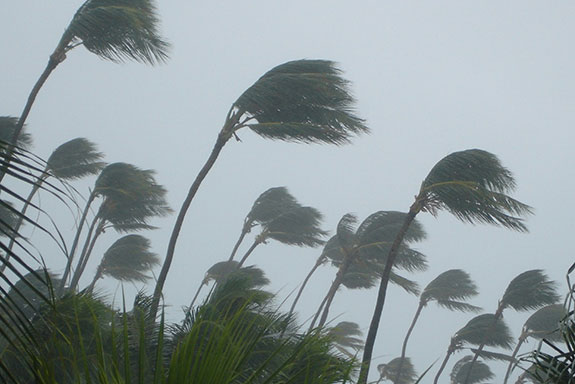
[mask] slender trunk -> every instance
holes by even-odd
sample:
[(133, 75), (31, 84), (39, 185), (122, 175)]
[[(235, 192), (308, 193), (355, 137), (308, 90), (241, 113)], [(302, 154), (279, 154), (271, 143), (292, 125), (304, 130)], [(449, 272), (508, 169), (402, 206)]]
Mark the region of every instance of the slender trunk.
[[(37, 192), (40, 188), (47, 175), (43, 174), (37, 181), (34, 185), (29, 195), (28, 196), (24, 205), (20, 212), (20, 216), (13, 229), (11, 237), (8, 246), (8, 250), (12, 251), (13, 248), (16, 241), (16, 236), (18, 232), (24, 221), (24, 218), (28, 208), (30, 206), (32, 199)], [(0, 268), (0, 274), (3, 273), (11, 256), (11, 252), (5, 252), (5, 263)]]
[(481, 343), (476, 350), (472, 360), (470, 361), (469, 365), (469, 369), (465, 378), (462, 384), (467, 384), (471, 376), (471, 372), (472, 368), (485, 346), (486, 341), (485, 340), (487, 335), (492, 331), (495, 326), (497, 322), (502, 316), (504, 308), (503, 304), (500, 303), (495, 314), (493, 323), (486, 331), (482, 338), (482, 342)]
[(190, 304), (189, 308), (191, 309), (193, 306), (198, 297), (200, 292), (204, 285), (208, 285), (207, 284), (204, 279), (198, 288)]
[(453, 344), (453, 340), (452, 343), (448, 349), (446, 356), (441, 365), (434, 379), (434, 380), (433, 384), (437, 384), (440, 376), (443, 371), (445, 368), (448, 361), (450, 357), (454, 352), (453, 347), (452, 349)]
[(513, 367), (515, 362), (515, 358), (517, 355), (521, 346), (526, 339), (528, 335), (528, 332), (524, 330), (521, 334), (519, 338), (516, 346), (511, 356), (511, 360), (508, 366), (505, 376), (503, 384), (507, 384), (509, 378)]
[[(77, 288), (79, 281), (84, 271), (95, 244), (100, 235), (103, 231), (104, 223), (97, 215), (94, 219), (87, 236), (85, 244), (83, 248), (82, 253), (78, 261), (76, 269), (74, 272), (69, 288), (73, 291)], [(94, 226), (97, 222), (97, 225), (95, 231)], [(92, 232), (94, 233), (92, 237)]]
[(326, 295), (320, 304), (320, 305), (318, 309), (313, 318), (309, 328), (308, 332), (311, 332), (315, 326), (315, 324), (319, 317), (329, 296), (327, 295)]
[(366, 384), (378, 329), (385, 301), (387, 288), (389, 282), (391, 271), (398, 253), (399, 248), (408, 229), (417, 214), (421, 209), (421, 203), (417, 198), (406, 216), (405, 220), (394, 241), (388, 255), (386, 264), (382, 274), (378, 295), (374, 312), (366, 339), (359, 378), (357, 384)]
[[(202, 182), (214, 164), (222, 149), (231, 136), (231, 130), (234, 124), (228, 123), (225, 125), (231, 124), (228, 128), (225, 126), (219, 134), (211, 153), (208, 159), (196, 177), (183, 203), (176, 220), (168, 245), (167, 253), (161, 270), (157, 280), (150, 308), (151, 319), (155, 319), (158, 309), (160, 300), (165, 282), (174, 256), (177, 240), (182, 228), (185, 217), (193, 199), (197, 192)], [(236, 122), (239, 117), (233, 118)]]
[(90, 207), (96, 196), (95, 192), (91, 192), (83, 212), (80, 220), (78, 226), (71, 248), (69, 252), (67, 263), (63, 274), (61, 280), (60, 286), (58, 290), (58, 295), (62, 295), (63, 292), (70, 273), (71, 271), (74, 255), (78, 246), (80, 237), (84, 224), (86, 221), (88, 212)]
[(245, 254), (240, 261), (237, 267), (238, 269), (241, 268), (247, 259), (255, 249), (258, 245), (262, 243), (262, 240), (258, 239), (256, 239), (252, 245)]
[(409, 328), (403, 343), (402, 348), (401, 356), (399, 364), (395, 378), (394, 383), (399, 382), (400, 375), (404, 364), (404, 360), (406, 355), (406, 350), (408, 341), (411, 334), (420, 315), (423, 308), (424, 308), (425, 304), (422, 300), (420, 302), (417, 309), (411, 324)]
[(343, 281), (344, 276), (347, 272), (351, 263), (351, 257), (346, 255), (340, 268), (337, 273), (334, 281), (331, 286), (327, 296), (328, 297), (320, 320), (317, 327), (321, 327), (326, 323), (329, 312), (330, 307), (337, 292)]
[(86, 288), (86, 292), (88, 293), (92, 293), (96, 283), (102, 276), (102, 271), (103, 273), (101, 266), (99, 266), (93, 279), (89, 286)]
[(306, 277), (303, 282), (298, 292), (290, 309), (288, 313), (288, 317), (292, 315), (295, 309), (296, 305), (300, 298), (302, 294), (304, 289), (312, 276), (315, 272), (319, 266), (323, 264), (325, 258), (324, 258), (322, 254), (317, 260), (315, 264)]
[(232, 261), (234, 258), (240, 245), (248, 232), (250, 231), (246, 229), (246, 223), (245, 223), (242, 229), (242, 231), (239, 238), (235, 244), (232, 251), (228, 261)]
[(52, 72), (66, 57), (66, 48), (70, 41), (70, 40), (63, 36), (55, 50), (51, 55), (45, 68), (33, 87), (29, 95), (24, 108), (19, 118), (14, 132), (11, 139), (11, 146), (8, 147), (5, 156), (6, 161), (1, 170), (0, 171), (0, 182), (3, 180), (12, 157), (15, 151), (17, 142), (21, 134), (22, 130), (36, 98), (40, 90)]

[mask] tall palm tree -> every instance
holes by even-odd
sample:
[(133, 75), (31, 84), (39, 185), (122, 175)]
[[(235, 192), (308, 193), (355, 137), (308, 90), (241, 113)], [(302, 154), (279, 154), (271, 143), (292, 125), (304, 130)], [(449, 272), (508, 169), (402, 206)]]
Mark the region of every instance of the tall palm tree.
[(75, 288), (83, 272), (93, 247), (99, 236), (110, 226), (120, 233), (154, 228), (147, 223), (152, 217), (168, 215), (171, 211), (165, 199), (166, 189), (157, 183), (152, 170), (143, 170), (128, 163), (113, 163), (104, 168), (97, 179), (93, 190), (88, 198), (71, 248), (66, 267), (62, 279), (65, 283), (72, 268), (74, 255), (78, 245), (81, 232), (92, 203), (97, 198), (103, 199), (99, 208), (89, 227), (85, 242), (70, 287)]
[[(559, 296), (556, 290), (556, 283), (552, 281), (544, 274), (542, 270), (529, 270), (518, 275), (510, 282), (501, 300), (495, 313), (495, 317), (498, 319), (502, 318), (505, 309), (511, 308), (517, 311), (527, 311), (537, 309), (547, 305), (554, 304), (559, 300)], [(473, 359), (470, 364), (472, 364), (476, 361), (484, 347), (482, 342), (478, 347)]]
[(417, 214), (423, 211), (435, 215), (441, 210), (446, 210), (462, 221), (474, 224), (479, 223), (494, 224), (525, 233), (527, 229), (522, 217), (532, 212), (530, 207), (507, 195), (515, 189), (516, 183), (510, 171), (504, 167), (496, 156), (486, 151), (475, 149), (471, 149), (450, 154), (438, 162), (432, 169), (422, 183), (421, 187), (389, 252), (387, 263), (381, 280), (377, 299), (367, 337), (358, 384), (366, 384), (375, 341), (383, 310), (390, 273), (404, 236)]
[[(77, 138), (64, 143), (54, 150), (46, 162), (45, 168), (38, 177), (37, 181), (33, 186), (20, 212), (22, 215), (16, 224), (16, 230), (19, 230), (24, 221), (24, 218), (33, 198), (47, 178), (51, 176), (55, 177), (61, 180), (72, 180), (79, 179), (83, 177), (96, 174), (106, 165), (102, 160), (103, 154), (97, 151), (95, 144), (84, 138)], [(15, 239), (11, 239), (8, 247), (11, 251), (15, 243)], [(6, 265), (0, 266), (0, 273), (4, 271)]]
[(267, 190), (258, 197), (247, 215), (246, 215), (240, 236), (235, 244), (228, 261), (233, 260), (240, 245), (247, 234), (257, 225), (261, 225), (267, 223), (276, 218), (282, 213), (292, 208), (299, 206), (298, 202), (289, 192), (286, 187), (275, 187)]
[(328, 233), (320, 228), (322, 218), (322, 214), (315, 208), (302, 206), (296, 206), (284, 211), (274, 218), (267, 222), (262, 224), (262, 229), (248, 250), (239, 262), (238, 266), (241, 267), (258, 245), (264, 244), (269, 240), (275, 240), (283, 244), (310, 247), (316, 247), (325, 243), (322, 239)]
[(455, 364), (450, 375), (450, 379), (451, 384), (463, 384), (469, 374), (469, 380), (466, 381), (471, 384), (476, 384), (484, 382), (493, 378), (494, 375), (488, 365), (482, 362), (478, 362), (473, 365), (470, 361), (474, 358), (471, 356), (465, 356), (457, 362)]
[(232, 105), (208, 159), (194, 180), (178, 214), (169, 242), (165, 260), (154, 291), (152, 311), (157, 312), (161, 294), (172, 262), (178, 237), (187, 211), (199, 187), (216, 160), (225, 144), (243, 128), (248, 128), (264, 138), (293, 142), (311, 143), (344, 144), (350, 141), (352, 136), (369, 131), (363, 120), (357, 117), (353, 112), (354, 100), (348, 89), (348, 82), (341, 77), (341, 72), (333, 62), (324, 60), (296, 60), (279, 65), (266, 73), (241, 95)]
[(91, 283), (87, 288), (87, 292), (92, 292), (97, 281), (104, 276), (109, 276), (119, 281), (138, 282), (144, 282), (150, 278), (147, 273), (155, 266), (160, 264), (157, 255), (150, 250), (150, 241), (141, 235), (131, 234), (121, 238), (112, 244), (104, 254)]
[[(408, 340), (423, 309), (432, 301), (436, 302), (439, 306), (453, 311), (470, 312), (478, 312), (480, 308), (464, 302), (468, 299), (477, 295), (477, 288), (475, 284), (467, 273), (458, 269), (452, 269), (442, 273), (429, 283), (421, 293), (418, 307), (415, 313), (414, 317), (405, 337), (402, 347), (402, 358), (406, 356), (406, 351)], [(398, 369), (398, 376), (401, 372), (402, 368), (401, 363)]]
[(158, 18), (153, 0), (86, 0), (75, 14), (50, 57), (46, 67), (35, 84), (29, 95), (25, 106), (17, 123), (17, 127), (10, 141), (14, 144), (19, 136), (34, 102), (41, 88), (52, 72), (60, 63), (64, 61), (71, 50), (79, 46), (83, 46), (89, 51), (103, 59), (115, 62), (122, 62), (126, 60), (133, 60), (153, 65), (166, 60), (169, 46), (158, 34)]
[[(384, 380), (388, 380), (395, 384), (412, 384), (416, 382), (417, 374), (410, 358), (406, 357), (397, 357), (385, 364), (381, 364), (377, 366), (380, 376), (376, 383), (378, 383)], [(399, 368), (403, 366), (403, 370)]]
[(476, 316), (472, 319), (452, 337), (446, 355), (434, 380), (434, 384), (436, 384), (450, 357), (456, 352), (460, 350), (466, 345), (478, 345), (484, 342), (488, 346), (505, 348), (506, 349), (511, 349), (513, 339), (509, 329), (502, 319), (498, 318), (493, 314), (484, 314)]
[[(378, 211), (367, 217), (355, 230), (354, 225), (357, 220), (352, 214), (346, 214), (339, 222), (335, 236), (330, 239), (324, 249), (326, 255), (338, 269), (336, 276), (326, 296), (325, 305), (318, 326), (325, 324), (328, 316), (330, 305), (334, 298), (337, 291), (346, 278), (349, 284), (355, 285), (359, 288), (369, 288), (373, 286), (381, 275), (391, 245), (406, 215), (405, 213), (393, 211)], [(426, 268), (425, 256), (409, 247), (409, 244), (425, 239), (425, 232), (417, 220), (407, 232), (398, 257), (395, 263), (396, 267), (407, 271), (422, 270)], [(357, 277), (365, 278), (358, 280)]]
[(521, 347), (526, 340), (531, 337), (540, 340), (544, 338), (549, 341), (554, 342), (561, 341), (561, 334), (559, 331), (561, 321), (567, 316), (567, 312), (562, 304), (552, 304), (541, 308), (532, 314), (527, 320), (523, 326), (522, 331), (519, 337), (515, 348), (511, 356), (512, 359), (509, 364), (505, 375), (504, 384), (507, 384), (511, 371), (515, 364), (517, 355)]

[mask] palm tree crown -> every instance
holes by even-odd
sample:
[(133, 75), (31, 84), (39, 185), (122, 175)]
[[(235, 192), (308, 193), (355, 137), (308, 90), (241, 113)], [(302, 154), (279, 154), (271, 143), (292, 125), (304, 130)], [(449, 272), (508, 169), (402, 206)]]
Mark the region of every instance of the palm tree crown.
[(559, 299), (556, 289), (556, 283), (548, 279), (542, 270), (530, 270), (520, 274), (511, 281), (506, 290), (500, 302), (498, 311), (502, 311), (509, 307), (517, 311), (526, 311), (540, 308), (543, 306), (556, 303)]
[(95, 144), (84, 138), (75, 138), (61, 145), (54, 150), (47, 161), (46, 170), (56, 177), (62, 179), (78, 179), (90, 175), (94, 175), (101, 171), (106, 164), (102, 160), (103, 154), (97, 151)]

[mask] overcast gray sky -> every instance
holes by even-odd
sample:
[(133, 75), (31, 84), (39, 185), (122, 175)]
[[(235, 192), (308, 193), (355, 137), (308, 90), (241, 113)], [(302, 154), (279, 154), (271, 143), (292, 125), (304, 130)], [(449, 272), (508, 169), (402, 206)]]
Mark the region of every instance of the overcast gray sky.
[[(559, 282), (562, 295), (565, 290), (564, 274), (574, 260), (569, 241), (573, 227), (575, 80), (574, 70), (575, 3), (570, 1), (445, 1), (423, 2), (399, 1), (296, 1), (192, 2), (171, 0), (157, 4), (163, 36), (173, 44), (170, 62), (157, 68), (133, 63), (119, 65), (103, 61), (81, 48), (74, 50), (46, 83), (29, 118), (28, 130), (34, 137), (36, 153), (46, 158), (57, 145), (75, 137), (85, 137), (97, 143), (109, 162), (122, 161), (157, 170), (157, 180), (168, 189), (171, 206), (178, 209), (193, 178), (209, 154), (228, 109), (235, 99), (267, 70), (286, 61), (305, 58), (336, 60), (352, 84), (359, 115), (365, 118), (373, 134), (357, 138), (351, 146), (338, 147), (269, 142), (247, 131), (238, 133), (243, 142), (230, 141), (189, 211), (165, 291), (170, 317), (179, 318), (180, 307), (188, 304), (208, 266), (227, 258), (253, 200), (267, 188), (286, 185), (302, 204), (314, 206), (325, 214), (325, 229), (333, 231), (342, 214), (353, 212), (361, 219), (378, 210), (408, 210), (423, 178), (437, 161), (454, 151), (478, 147), (495, 153), (518, 179), (516, 198), (534, 207), (536, 214), (528, 219), (530, 234), (517, 234), (500, 228), (465, 225), (443, 213), (437, 218), (420, 215), (429, 238), (417, 246), (429, 258), (429, 271), (411, 276), (423, 286), (446, 269), (461, 268), (469, 272), (480, 288), (480, 295), (473, 303), (492, 312), (509, 281), (523, 270), (541, 268)], [(0, 114), (19, 116), (28, 93), (81, 1), (45, 1), (15, 1), (2, 4), (0, 80)], [(270, 244), (257, 250), (249, 261), (265, 269), (280, 300), (297, 287), (321, 251)], [(473, 316), (447, 313), (430, 305), (414, 334), (408, 352), (420, 373), (444, 354), (451, 335)], [(399, 355), (404, 335), (418, 300), (393, 286), (388, 297), (374, 355), (376, 365)], [(371, 317), (376, 291), (340, 291), (330, 312), (340, 320), (357, 321), (366, 332)], [(324, 266), (308, 290), (300, 308), (301, 320), (312, 316), (336, 271)], [(150, 234), (156, 251), (163, 257), (175, 216), (155, 222), (161, 229)], [(64, 231), (73, 229), (71, 216), (46, 197), (43, 208), (64, 211), (58, 218)], [(528, 314), (505, 314), (517, 335)], [(58, 272), (63, 265), (62, 257), (54, 253), (45, 255)], [(111, 233), (101, 240), (100, 251), (105, 250), (117, 237)], [(100, 286), (112, 295), (116, 284), (107, 280)], [(86, 192), (93, 179), (78, 187)]]

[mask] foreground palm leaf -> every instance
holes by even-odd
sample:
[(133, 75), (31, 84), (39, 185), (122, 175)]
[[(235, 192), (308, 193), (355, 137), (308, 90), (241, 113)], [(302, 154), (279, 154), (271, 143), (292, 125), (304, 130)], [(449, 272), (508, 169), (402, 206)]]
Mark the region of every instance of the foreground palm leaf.
[(425, 179), (391, 248), (380, 285), (373, 316), (369, 328), (358, 384), (366, 384), (369, 367), (385, 301), (386, 293), (392, 267), (405, 234), (418, 213), (422, 211), (435, 214), (440, 210), (446, 210), (462, 221), (474, 224), (485, 223), (498, 225), (521, 232), (527, 231), (522, 217), (532, 212), (530, 207), (508, 196), (515, 188), (516, 184), (511, 172), (504, 167), (496, 156), (486, 151), (474, 149), (451, 153), (436, 164)]
[(332, 61), (320, 60), (297, 60), (280, 65), (269, 71), (239, 97), (237, 101), (232, 105), (209, 158), (196, 177), (180, 210), (169, 242), (165, 260), (156, 285), (152, 310), (157, 311), (161, 295), (173, 258), (178, 237), (187, 211), (199, 187), (216, 160), (225, 144), (241, 129), (246, 127), (263, 136), (269, 138), (295, 142), (341, 144), (349, 142), (352, 136), (370, 131), (363, 120), (354, 115), (354, 99), (349, 93), (348, 82), (341, 77), (341, 73)]

